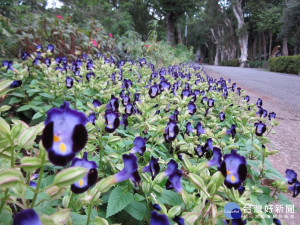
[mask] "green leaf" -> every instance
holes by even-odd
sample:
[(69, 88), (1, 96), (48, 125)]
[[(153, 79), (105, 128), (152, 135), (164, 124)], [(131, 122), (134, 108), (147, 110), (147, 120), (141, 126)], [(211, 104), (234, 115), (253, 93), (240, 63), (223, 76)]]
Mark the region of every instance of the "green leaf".
[(38, 112), (33, 115), (32, 120), (38, 119), (39, 118), (43, 116), (43, 114), (39, 112)]
[(160, 203), (165, 204), (167, 204), (172, 206), (177, 205), (181, 205), (183, 203), (181, 198), (179, 194), (174, 192), (175, 191), (168, 190), (164, 190), (162, 194), (158, 196), (157, 195), (157, 199)]
[(40, 93), (39, 95), (44, 97), (47, 98), (51, 99), (55, 99), (54, 95), (49, 94), (45, 93)]
[(89, 170), (83, 167), (71, 167), (61, 171), (55, 176), (53, 184), (61, 188), (74, 183), (83, 177), (88, 171)]
[(146, 212), (146, 206), (145, 204), (141, 202), (134, 201), (130, 203), (125, 209), (126, 212), (130, 214), (130, 215), (136, 219), (141, 221), (145, 216)]
[(12, 212), (8, 210), (5, 208), (3, 208), (2, 213), (0, 215), (0, 225), (1, 225), (4, 224), (2, 225), (11, 224), (12, 222)]
[(23, 105), (25, 106), (21, 106), (21, 107), (17, 109), (17, 112), (20, 112), (25, 111), (30, 109), (32, 108), (28, 105)]
[(283, 205), (284, 206), (288, 205), (292, 205), (293, 204), (284, 194), (280, 193), (278, 195), (278, 199), (279, 203)]
[(121, 188), (119, 187), (117, 187), (113, 189), (113, 190), (110, 194), (108, 202), (107, 211), (106, 216), (107, 218), (117, 213), (122, 210), (132, 202), (134, 198), (133, 199), (133, 194), (128, 192), (123, 192)]
[(7, 104), (11, 105), (15, 103), (21, 102), (21, 99), (15, 98), (17, 97), (12, 97), (9, 101), (9, 103)]

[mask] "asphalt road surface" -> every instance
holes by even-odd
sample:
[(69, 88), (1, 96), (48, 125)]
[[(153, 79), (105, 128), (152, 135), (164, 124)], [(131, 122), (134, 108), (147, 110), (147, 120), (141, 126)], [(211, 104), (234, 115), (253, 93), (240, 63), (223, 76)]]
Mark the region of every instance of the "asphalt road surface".
[[(250, 97), (252, 103), (256, 102), (259, 97), (263, 100), (263, 105), (262, 107), (270, 112), (277, 112), (276, 120), (281, 123), (275, 128), (275, 134), (269, 135), (272, 143), (269, 147), (270, 150), (280, 150), (278, 154), (269, 157), (270, 160), (275, 168), (285, 177), (285, 169), (292, 169), (298, 173), (298, 180), (300, 180), (300, 75), (294, 75), (270, 72), (257, 69), (233, 67), (228, 67), (204, 65), (204, 69), (210, 77), (217, 78), (223, 77), (225, 79), (231, 78), (231, 83), (237, 83), (237, 87), (242, 87)], [(279, 218), (284, 221), (289, 225), (300, 225), (300, 194), (297, 198), (292, 198), (290, 193), (286, 195), (299, 210), (294, 212), (294, 218)]]

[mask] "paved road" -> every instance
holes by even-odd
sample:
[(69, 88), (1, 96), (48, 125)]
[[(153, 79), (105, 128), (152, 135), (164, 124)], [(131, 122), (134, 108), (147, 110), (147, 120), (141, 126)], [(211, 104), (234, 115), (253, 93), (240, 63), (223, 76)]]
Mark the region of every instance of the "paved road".
[[(259, 96), (263, 101), (263, 107), (270, 112), (275, 111), (277, 114), (277, 119), (280, 123), (275, 130), (276, 133), (270, 136), (272, 144), (269, 146), (270, 150), (279, 150), (279, 153), (269, 158), (275, 168), (284, 176), (287, 168), (295, 170), (298, 174), (298, 179), (300, 179), (300, 76), (262, 71), (257, 69), (232, 67), (227, 67), (204, 65), (205, 70), (211, 77), (218, 78), (222, 77), (226, 79), (231, 78), (232, 83), (237, 83), (237, 86), (245, 90), (250, 97), (252, 102), (255, 103)], [(288, 225), (300, 225), (300, 211), (297, 211), (294, 219), (289, 219), (285, 221)], [(296, 198), (292, 198), (291, 194), (287, 195), (296, 207), (300, 210), (300, 205), (299, 196)]]

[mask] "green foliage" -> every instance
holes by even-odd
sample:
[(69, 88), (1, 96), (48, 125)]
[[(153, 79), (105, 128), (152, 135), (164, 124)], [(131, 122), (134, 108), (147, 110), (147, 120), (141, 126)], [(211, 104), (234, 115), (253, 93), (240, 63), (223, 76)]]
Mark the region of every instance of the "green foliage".
[(234, 59), (230, 60), (227, 60), (221, 61), (220, 65), (223, 66), (240, 67), (238, 66), (240, 66), (240, 62), (239, 59)]
[(268, 61), (249, 61), (247, 62), (249, 66), (249, 68), (263, 68), (263, 64)]
[(269, 67), (271, 71), (278, 72), (296, 74), (300, 74), (300, 55), (296, 55), (298, 56), (283, 56), (269, 59)]

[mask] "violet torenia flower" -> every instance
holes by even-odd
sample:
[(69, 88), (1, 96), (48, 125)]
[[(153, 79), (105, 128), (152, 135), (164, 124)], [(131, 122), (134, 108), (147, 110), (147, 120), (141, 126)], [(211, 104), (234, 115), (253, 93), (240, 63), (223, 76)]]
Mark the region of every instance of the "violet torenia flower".
[(177, 171), (178, 167), (178, 166), (177, 162), (173, 159), (171, 159), (167, 165), (167, 167), (164, 173), (166, 176), (169, 176), (173, 174)]
[(86, 77), (87, 81), (90, 82), (91, 78), (94, 77), (95, 79), (95, 74), (92, 72), (88, 73), (87, 72)]
[(173, 220), (175, 222), (179, 225), (185, 225), (184, 220), (182, 217), (176, 216), (175, 216)]
[(154, 158), (152, 155), (148, 166), (145, 166), (142, 170), (142, 172), (150, 172), (151, 176), (152, 176), (152, 180), (154, 180), (155, 176), (159, 173), (160, 169), (160, 167), (158, 161), (159, 159), (158, 158)]
[(9, 87), (12, 88), (16, 88), (21, 86), (22, 84), (22, 80), (14, 80)]
[(189, 96), (190, 95), (190, 91), (188, 89), (184, 89), (183, 91), (182, 89), (181, 95), (182, 99), (183, 99)]
[(225, 119), (225, 113), (224, 112), (220, 112), (219, 114), (219, 118), (222, 123)]
[(254, 124), (254, 125), (256, 128), (255, 132), (257, 136), (262, 136), (262, 135), (266, 130), (266, 126), (263, 122), (262, 124), (262, 121), (258, 121), (260, 122)]
[(48, 44), (47, 47), (47, 51), (52, 52), (54, 51), (54, 46), (52, 44)]
[(161, 91), (165, 90), (169, 90), (171, 86), (171, 84), (170, 83), (166, 81), (162, 81), (161, 83), (160, 81), (159, 87), (160, 85), (160, 90), (163, 90)]
[(150, 98), (154, 98), (161, 93), (159, 92), (160, 90), (157, 84), (154, 84), (154, 85), (150, 87), (149, 92), (149, 94)]
[(80, 151), (85, 145), (87, 141), (87, 131), (85, 126), (87, 119), (84, 113), (73, 110), (69, 108), (69, 102), (64, 102), (60, 109), (54, 108), (50, 109), (47, 113), (47, 118), (45, 122), (45, 127), (42, 134), (42, 142), (44, 146), (48, 153), (49, 161), (56, 165), (61, 166), (65, 166), (74, 158), (76, 153)]
[(176, 108), (174, 112), (169, 118), (169, 120), (172, 121), (177, 122), (178, 120), (178, 118), (179, 112)]
[(22, 52), (21, 57), (22, 60), (25, 61), (26, 61), (29, 56), (30, 58), (30, 55), (26, 52)]
[(232, 149), (230, 154), (226, 154), (224, 155), (224, 159), (221, 164), (220, 169), (220, 170), (222, 174), (225, 178), (224, 184), (229, 188), (235, 187), (233, 188), (238, 189), (241, 185), (245, 180), (247, 176), (247, 163), (245, 157), (242, 156), (238, 154), (236, 150)]
[(140, 137), (136, 137), (133, 142), (134, 146), (132, 149), (132, 152), (135, 153), (140, 153), (138, 154), (143, 155), (146, 150), (146, 142), (144, 138)]
[(85, 176), (78, 181), (71, 185), (71, 191), (76, 194), (82, 193), (89, 189), (92, 186), (97, 182), (98, 175), (96, 162), (92, 161), (88, 161), (87, 156), (87, 152), (85, 152), (82, 159), (76, 158), (72, 160), (72, 165), (71, 163), (70, 167), (83, 167), (90, 170), (85, 174)]
[(168, 217), (165, 215), (158, 214), (156, 211), (152, 211), (151, 214), (151, 216), (150, 225), (170, 225), (169, 220), (168, 222)]
[(165, 185), (166, 185), (166, 189), (169, 190), (170, 190), (174, 189), (176, 192), (181, 193), (182, 191), (181, 180), (183, 172), (182, 171), (177, 169), (175, 172), (176, 173), (171, 174), (168, 179)]
[(192, 115), (196, 112), (196, 106), (191, 100), (187, 106), (189, 114)]
[(221, 160), (222, 156), (221, 149), (216, 147), (213, 147), (213, 158), (207, 162), (207, 167), (211, 167), (217, 165), (219, 169), (220, 164), (222, 160), (222, 158)]
[(244, 220), (241, 218), (237, 219), (232, 219), (231, 225), (245, 225), (246, 224), (246, 220)]
[(208, 100), (208, 98), (204, 96), (201, 100), (201, 102), (203, 105), (205, 101), (206, 103)]
[(110, 133), (113, 133), (119, 126), (120, 125), (119, 114), (109, 109), (105, 111), (105, 130)]
[(41, 221), (37, 213), (32, 209), (26, 209), (20, 212), (15, 215), (13, 221), (13, 225), (42, 225)]
[(208, 99), (207, 103), (209, 108), (213, 107), (214, 105), (214, 99), (210, 98), (211, 99)]
[(293, 186), (288, 187), (288, 190), (293, 192), (292, 198), (293, 197), (297, 197), (299, 195), (300, 191), (300, 182), (297, 180), (294, 184)]
[(270, 112), (268, 116), (269, 118), (269, 120), (277, 118), (276, 117), (276, 113), (274, 112)]
[(134, 111), (134, 109), (133, 105), (129, 102), (125, 107), (125, 113), (128, 115), (132, 115)]
[(175, 140), (176, 137), (179, 133), (179, 129), (176, 122), (172, 121), (168, 123), (164, 131), (165, 131), (164, 136), (164, 137), (166, 141), (166, 142), (170, 142)]
[(236, 133), (236, 126), (237, 125), (233, 124), (230, 129), (226, 131), (227, 136), (228, 135), (231, 135), (233, 139), (235, 137)]
[(73, 84), (73, 78), (69, 77), (66, 77), (65, 84), (68, 89), (72, 88)]
[(89, 122), (95, 125), (96, 115), (93, 111), (88, 117), (88, 122)]
[(116, 182), (120, 182), (124, 181), (128, 179), (131, 179), (133, 182), (138, 183), (141, 181), (141, 177), (139, 176), (138, 169), (137, 157), (132, 153), (128, 154), (122, 154), (124, 166), (123, 170), (114, 175), (115, 179)]
[(161, 207), (157, 204), (153, 204), (152, 206), (155, 210), (160, 211), (161, 211)]
[(239, 86), (236, 91), (236, 92), (240, 97), (241, 92), (241, 88)]
[(107, 109), (110, 109), (115, 112), (118, 112), (119, 105), (119, 101), (118, 98), (117, 98), (113, 95), (111, 95), (111, 98), (109, 102), (106, 106)]
[(245, 101), (248, 102), (250, 101), (250, 98), (247, 94), (244, 98)]
[(288, 169), (285, 171), (286, 177), (286, 181), (287, 179), (288, 184), (294, 184), (297, 180), (297, 174), (294, 170)]
[(186, 131), (184, 131), (188, 134), (194, 132), (194, 130), (191, 125), (191, 122), (187, 122), (186, 127)]
[(282, 224), (280, 220), (276, 218), (273, 218), (273, 223), (276, 225), (281, 225)]
[(201, 134), (205, 134), (206, 133), (204, 129), (203, 130), (202, 125), (200, 121), (196, 124), (196, 128), (197, 134), (199, 137)]
[(126, 130), (126, 128), (128, 125), (128, 115), (124, 114), (122, 116), (121, 125), (123, 125), (125, 130)]
[(257, 102), (256, 103), (257, 106), (260, 107), (264, 104), (263, 103), (262, 99), (258, 98)]
[(122, 105), (125, 106), (130, 102), (130, 97), (126, 95), (123, 95), (122, 98)]
[(206, 152), (204, 147), (200, 145), (196, 145), (198, 146), (194, 148), (194, 151), (196, 155), (200, 158), (203, 157), (204, 153)]
[(51, 60), (48, 58), (45, 59), (45, 65), (46, 63), (47, 67), (50, 67), (51, 63)]
[(95, 99), (94, 99), (92, 103), (95, 108), (96, 108), (100, 106), (101, 106), (101, 102), (99, 100)]
[(13, 61), (8, 61), (6, 60), (2, 62), (2, 66), (5, 67), (6, 67), (7, 71), (10, 70), (14, 71), (15, 69), (11, 66), (13, 65)]

